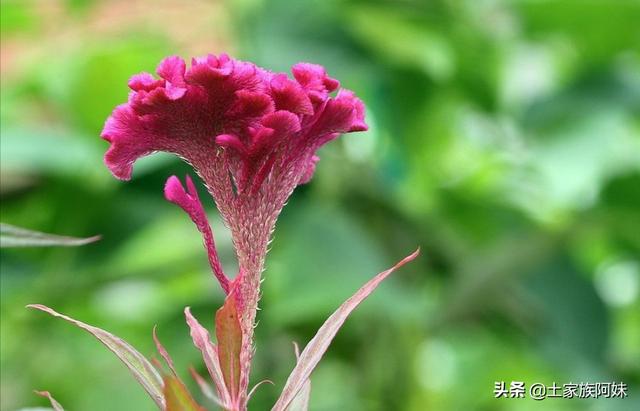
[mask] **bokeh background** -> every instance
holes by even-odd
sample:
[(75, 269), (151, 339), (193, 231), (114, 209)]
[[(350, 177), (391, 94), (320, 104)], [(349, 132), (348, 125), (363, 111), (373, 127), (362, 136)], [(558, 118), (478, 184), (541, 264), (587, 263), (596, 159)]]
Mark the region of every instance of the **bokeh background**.
[[(101, 242), (78, 248), (2, 249), (1, 265), (1, 408), (8, 411), (46, 404), (32, 389), (49, 389), (68, 410), (154, 410), (154, 406), (116, 358), (89, 336), (61, 321), (24, 309), (25, 303), (43, 303), (121, 336), (150, 356), (154, 351), (150, 332), (154, 325), (186, 378), (189, 363), (204, 371), (197, 350), (192, 346), (182, 312), (186, 305), (209, 327), (223, 296), (211, 279), (199, 234), (183, 212), (163, 199), (162, 186), (169, 174), (185, 174), (190, 170), (171, 156), (156, 155), (138, 163), (131, 183), (115, 181), (101, 162), (107, 144), (97, 136), (112, 108), (127, 99), (127, 77), (141, 71), (152, 71), (163, 56), (177, 54), (184, 57), (225, 52), (281, 72), (300, 60), (319, 63), (365, 100), (370, 131), (344, 137), (322, 149), (318, 171), (311, 183), (298, 189), (281, 216), (268, 260), (259, 323), (253, 380), (272, 379), (277, 385), (260, 387), (251, 403), (253, 410), (269, 409), (294, 363), (292, 340), (305, 344), (328, 315), (362, 283), (420, 245), (424, 255), (387, 281), (348, 321), (313, 376), (311, 410), (626, 410), (640, 409), (640, 2), (631, 0), (474, 0), (395, 1), (303, 0), (172, 1), (162, 0), (1, 0), (1, 221), (36, 230), (76, 236), (103, 235)], [(629, 385), (629, 398), (622, 400), (494, 400), (494, 381), (544, 383), (624, 381)], [(207, 201), (224, 264), (233, 272), (233, 249), (211, 201)]]

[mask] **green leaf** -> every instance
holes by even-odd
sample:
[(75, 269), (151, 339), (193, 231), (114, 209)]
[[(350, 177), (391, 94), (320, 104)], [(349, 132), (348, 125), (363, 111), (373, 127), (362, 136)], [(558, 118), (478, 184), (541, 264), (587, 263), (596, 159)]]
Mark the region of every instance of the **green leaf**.
[(38, 304), (31, 304), (26, 307), (39, 310), (47, 313), (55, 317), (61, 318), (71, 323), (88, 332), (96, 338), (118, 357), (123, 362), (161, 410), (165, 409), (162, 378), (157, 371), (149, 361), (133, 347), (123, 340), (99, 328), (84, 323), (59, 313), (52, 309), (46, 306)]
[(234, 291), (227, 297), (223, 307), (216, 312), (216, 336), (218, 343), (218, 354), (220, 365), (227, 390), (230, 393), (232, 404), (235, 404), (239, 396), (241, 367), (240, 364), (240, 354), (242, 346), (242, 333), (236, 305)]
[(393, 272), (419, 255), (419, 249), (406, 257), (391, 268), (378, 274), (357, 291), (353, 296), (348, 299), (328, 318), (302, 352), (296, 365), (288, 378), (284, 388), (272, 411), (284, 411), (304, 387), (313, 371), (323, 356), (335, 336), (353, 310), (372, 293), (381, 282)]
[[(350, 23), (348, 29), (367, 47), (384, 58), (385, 61), (390, 61), (405, 66), (418, 68), (435, 80), (446, 80), (452, 76), (455, 66), (453, 50), (448, 40), (441, 32), (431, 29), (429, 25), (411, 22), (410, 16), (393, 8), (363, 5), (350, 8), (346, 11), (349, 16)], [(384, 26), (384, 30), (379, 29)], [(398, 41), (399, 37), (403, 41)]]
[(0, 224), (0, 248), (15, 247), (34, 247), (57, 246), (76, 246), (88, 244), (99, 240), (101, 236), (96, 236), (85, 238), (80, 238), (48, 234), (17, 227), (7, 224)]
[[(379, 268), (389, 265), (384, 248), (365, 231), (363, 225), (342, 210), (324, 205), (319, 201), (299, 201), (296, 208), (290, 210), (286, 220), (281, 221), (265, 276), (268, 280), (263, 283), (264, 298), (269, 302), (269, 309), (261, 313), (264, 320), (282, 327), (298, 326), (311, 319), (324, 320), (328, 314), (344, 301), (344, 290), (357, 289), (369, 279), (368, 273), (377, 272)], [(397, 301), (392, 296), (393, 287), (385, 287), (370, 308), (384, 306), (398, 307)], [(299, 238), (301, 241), (285, 241), (290, 238)]]

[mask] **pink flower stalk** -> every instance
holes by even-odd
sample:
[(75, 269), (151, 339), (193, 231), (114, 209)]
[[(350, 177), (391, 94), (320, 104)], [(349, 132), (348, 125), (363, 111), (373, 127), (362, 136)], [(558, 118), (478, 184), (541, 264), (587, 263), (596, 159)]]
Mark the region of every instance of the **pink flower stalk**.
[(202, 234), (212, 270), (224, 291), (235, 299), (242, 336), (238, 398), (233, 398), (235, 408), (246, 409), (254, 323), (259, 295), (260, 280), (268, 245), (277, 217), (295, 187), (310, 180), (318, 160), (316, 152), (320, 147), (343, 133), (366, 130), (363, 103), (350, 91), (341, 88), (333, 98), (330, 94), (339, 88), (339, 82), (327, 75), (321, 66), (305, 63), (292, 66), (293, 79), (282, 73), (274, 73), (249, 63), (232, 59), (224, 54), (193, 59), (189, 70), (180, 57), (168, 57), (161, 62), (157, 70), (158, 80), (146, 72), (133, 76), (128, 83), (132, 91), (127, 102), (117, 107), (107, 121), (101, 136), (111, 144), (105, 156), (105, 163), (116, 177), (125, 180), (131, 178), (133, 163), (139, 158), (157, 151), (172, 152), (190, 163), (205, 183), (231, 233), (239, 264), (239, 273), (232, 281), (225, 274), (218, 258), (212, 232), (193, 182), (187, 176), (185, 189), (175, 175), (169, 178), (165, 187), (165, 197), (185, 210)]

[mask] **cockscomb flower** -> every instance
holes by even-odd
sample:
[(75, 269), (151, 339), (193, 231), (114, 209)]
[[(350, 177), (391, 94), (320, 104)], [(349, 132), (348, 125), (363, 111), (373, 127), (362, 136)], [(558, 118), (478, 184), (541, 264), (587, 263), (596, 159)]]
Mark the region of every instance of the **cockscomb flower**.
[[(105, 162), (116, 178), (129, 179), (136, 159), (160, 150), (173, 153), (190, 163), (203, 180), (214, 199), (224, 221), (231, 231), (239, 262), (240, 272), (235, 281), (243, 331), (250, 335), (253, 326), (260, 279), (270, 235), (278, 215), (295, 187), (310, 180), (318, 160), (316, 152), (320, 147), (343, 133), (366, 130), (363, 104), (351, 91), (342, 89), (333, 98), (330, 94), (338, 89), (340, 82), (328, 76), (321, 66), (302, 62), (292, 67), (293, 79), (282, 73), (274, 73), (247, 62), (236, 60), (224, 55), (193, 58), (189, 69), (180, 57), (167, 57), (157, 68), (158, 79), (147, 73), (132, 76), (128, 84), (131, 90), (128, 102), (117, 107), (107, 121), (101, 136), (111, 144), (105, 156)], [(188, 213), (204, 236), (212, 268), (226, 293), (230, 292), (230, 281), (223, 272), (218, 260), (206, 216), (191, 181), (187, 181), (187, 194), (176, 178), (172, 177), (166, 182), (165, 193), (167, 199), (179, 205)], [(242, 356), (251, 357), (250, 341), (246, 340)], [(241, 385), (248, 385), (248, 369), (243, 372)], [(243, 364), (249, 364), (249, 358), (243, 358)]]
[(204, 181), (238, 244), (240, 252), (247, 252), (239, 240), (250, 234), (244, 232), (247, 220), (256, 223), (256, 216), (268, 229), (296, 185), (307, 182), (313, 174), (318, 158), (315, 154), (318, 148), (343, 133), (366, 130), (363, 104), (351, 91), (340, 89), (334, 98), (329, 95), (340, 87), (338, 81), (329, 77), (321, 66), (305, 63), (292, 66), (293, 79), (282, 73), (273, 73), (249, 63), (231, 59), (227, 55), (210, 56), (194, 59), (188, 71), (184, 61), (178, 57), (169, 57), (162, 61), (157, 70), (159, 80), (147, 73), (136, 75), (128, 82), (131, 89), (128, 102), (117, 107), (107, 121), (101, 136), (111, 144), (105, 156), (105, 163), (116, 177), (127, 180), (131, 177), (133, 164), (140, 157), (159, 151), (172, 152), (191, 164)]
[[(227, 411), (245, 411), (251, 394), (248, 389), (250, 366), (253, 354), (253, 331), (267, 247), (278, 216), (295, 187), (312, 179), (318, 159), (317, 149), (344, 133), (366, 130), (364, 105), (351, 91), (339, 88), (339, 82), (328, 76), (321, 66), (301, 62), (292, 67), (292, 78), (283, 73), (274, 73), (250, 63), (232, 59), (225, 54), (192, 59), (190, 69), (180, 57), (167, 57), (157, 68), (158, 79), (147, 72), (133, 76), (128, 84), (131, 91), (127, 102), (117, 107), (107, 120), (101, 136), (111, 144), (105, 155), (105, 163), (116, 177), (125, 180), (131, 178), (134, 163), (138, 158), (160, 151), (174, 153), (190, 164), (203, 181), (214, 200), (226, 226), (230, 229), (240, 271), (232, 278), (227, 276), (218, 257), (213, 234), (193, 180), (187, 175), (184, 186), (176, 176), (169, 177), (164, 188), (165, 199), (183, 208), (202, 235), (212, 271), (226, 295), (224, 304), (215, 315), (216, 343), (212, 342), (209, 331), (198, 322), (186, 307), (185, 314), (194, 344), (201, 351), (205, 365), (214, 384), (212, 389), (198, 374), (192, 374), (205, 394)], [(127, 366), (160, 408), (167, 411), (198, 411), (205, 409), (195, 402), (177, 376), (172, 360), (153, 332), (157, 348), (172, 373), (165, 375), (128, 344), (103, 330), (80, 322), (40, 304), (30, 306), (69, 321), (92, 334), (111, 349)], [(332, 314), (301, 353), (297, 353), (298, 361), (273, 409), (277, 411), (307, 409), (310, 375), (348, 315), (392, 272), (418, 255), (416, 251), (391, 268), (375, 276)]]
[(117, 107), (107, 121), (101, 136), (112, 144), (105, 156), (105, 162), (114, 175), (121, 179), (130, 179), (135, 159), (159, 151), (172, 152), (189, 162), (206, 182), (223, 216), (233, 231), (237, 219), (249, 217), (236, 211), (235, 206), (257, 197), (272, 210), (281, 209), (283, 201), (297, 184), (307, 182), (312, 176), (317, 160), (315, 153), (319, 147), (343, 133), (366, 130), (363, 103), (347, 90), (340, 90), (334, 98), (329, 95), (339, 87), (338, 81), (328, 77), (321, 66), (305, 63), (292, 66), (293, 79), (282, 73), (273, 73), (249, 63), (231, 59), (225, 55), (209, 57), (194, 58), (188, 71), (183, 60), (178, 57), (167, 57), (157, 68), (159, 80), (147, 73), (136, 75), (128, 82), (131, 91), (128, 102)]

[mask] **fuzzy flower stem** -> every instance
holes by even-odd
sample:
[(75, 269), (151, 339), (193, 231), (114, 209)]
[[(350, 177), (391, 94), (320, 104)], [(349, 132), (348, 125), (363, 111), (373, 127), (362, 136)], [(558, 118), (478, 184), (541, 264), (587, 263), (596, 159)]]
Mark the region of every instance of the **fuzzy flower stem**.
[[(241, 370), (240, 381), (240, 411), (245, 410), (248, 400), (247, 394), (250, 383), (250, 367), (254, 352), (253, 339), (256, 315), (260, 296), (260, 285), (270, 238), (276, 223), (277, 218), (286, 198), (263, 189), (257, 193), (244, 192), (236, 194), (231, 203), (235, 213), (224, 221), (231, 231), (234, 244), (237, 254), (239, 269), (239, 273), (230, 286), (235, 290), (236, 301), (240, 314), (240, 323), (242, 331), (242, 347), (240, 355)], [(203, 175), (208, 187), (216, 189), (222, 188)], [(224, 216), (226, 212), (225, 204), (217, 204)], [(228, 185), (225, 190), (233, 190)], [(219, 198), (223, 193), (216, 192)], [(269, 197), (269, 201), (265, 201), (265, 197)]]

